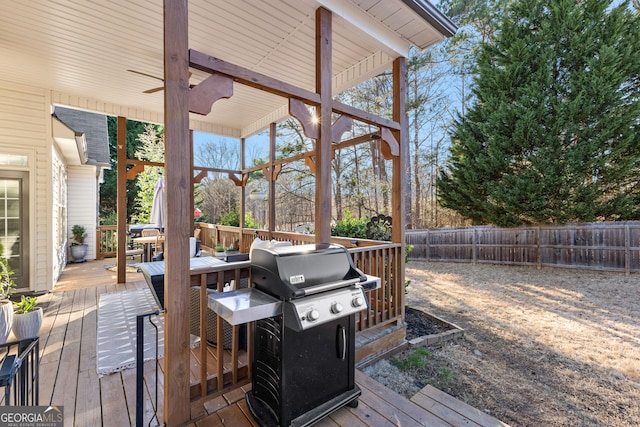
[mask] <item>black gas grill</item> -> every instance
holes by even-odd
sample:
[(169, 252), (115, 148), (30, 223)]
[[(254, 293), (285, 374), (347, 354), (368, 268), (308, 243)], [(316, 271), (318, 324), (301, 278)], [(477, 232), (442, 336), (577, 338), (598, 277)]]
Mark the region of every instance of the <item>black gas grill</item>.
[(366, 276), (356, 269), (346, 248), (336, 245), (302, 245), (269, 249), (255, 249), (252, 253), (252, 281), (256, 289), (280, 300), (282, 305), (281, 314), (255, 321), (253, 326), (252, 389), (246, 396), (248, 405), (256, 420), (263, 426), (307, 426), (345, 405), (356, 406), (361, 392), (354, 380), (355, 362), (355, 313), (368, 308), (364, 289), (379, 286), (379, 279)]

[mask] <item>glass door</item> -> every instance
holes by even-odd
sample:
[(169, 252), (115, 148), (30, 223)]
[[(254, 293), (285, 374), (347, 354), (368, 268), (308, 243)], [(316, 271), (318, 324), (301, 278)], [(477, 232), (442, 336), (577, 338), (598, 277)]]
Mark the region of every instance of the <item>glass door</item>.
[(14, 279), (18, 288), (29, 288), (29, 240), (28, 231), (29, 227), (28, 208), (29, 195), (28, 190), (28, 172), (12, 171), (0, 171), (0, 254), (6, 258), (14, 273)]

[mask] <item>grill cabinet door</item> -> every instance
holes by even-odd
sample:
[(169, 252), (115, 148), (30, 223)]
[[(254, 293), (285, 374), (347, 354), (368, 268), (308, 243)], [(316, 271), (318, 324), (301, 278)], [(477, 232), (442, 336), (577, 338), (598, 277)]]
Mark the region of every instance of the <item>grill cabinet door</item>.
[(355, 343), (352, 324), (355, 316), (348, 316), (299, 332), (287, 328), (283, 328), (283, 381), (282, 385), (283, 407), (283, 415), (290, 415), (292, 419), (304, 413), (354, 387), (354, 349)]
[(354, 328), (355, 316), (351, 315), (300, 332), (284, 327), (284, 319), (280, 316), (255, 322), (254, 327), (253, 381), (252, 392), (254, 396), (262, 401), (278, 419), (278, 425), (289, 426), (291, 421), (344, 392), (354, 389), (354, 363), (355, 343)]

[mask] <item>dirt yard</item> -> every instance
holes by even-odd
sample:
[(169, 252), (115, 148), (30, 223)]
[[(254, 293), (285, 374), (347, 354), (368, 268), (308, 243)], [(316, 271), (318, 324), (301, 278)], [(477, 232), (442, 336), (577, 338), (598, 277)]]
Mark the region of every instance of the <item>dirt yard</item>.
[(429, 383), (513, 426), (640, 426), (640, 275), (630, 275), (557, 269), (423, 262), (411, 261), (407, 266), (407, 279), (411, 280), (407, 297), (408, 306), (432, 313), (465, 329), (465, 337), (440, 349), (430, 349), (430, 370), (433, 378), (414, 378), (419, 388)]

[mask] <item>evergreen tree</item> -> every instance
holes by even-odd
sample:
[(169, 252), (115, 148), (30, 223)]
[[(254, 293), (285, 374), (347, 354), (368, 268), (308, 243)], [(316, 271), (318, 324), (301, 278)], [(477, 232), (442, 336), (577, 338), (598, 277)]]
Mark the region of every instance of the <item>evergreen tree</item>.
[(443, 205), (458, 211), (475, 222), (508, 226), (533, 223), (562, 223), (578, 221), (640, 219), (640, 123), (640, 21), (626, 2), (616, 7), (604, 0), (518, 0), (508, 11), (492, 44), (483, 44), (479, 53), (474, 93), (476, 101), (464, 117), (458, 117), (452, 131), (451, 160), (439, 178), (439, 197)]
[[(151, 211), (155, 194), (155, 188), (159, 178), (163, 175), (164, 168), (159, 166), (146, 166), (144, 170), (137, 175), (138, 192), (135, 198), (136, 213), (132, 217), (132, 222), (137, 223), (149, 223)], [(137, 140), (141, 145), (136, 152), (135, 158), (141, 160), (153, 162), (164, 163), (164, 154), (165, 150), (164, 141), (164, 130), (161, 126), (149, 124), (145, 124), (144, 128), (144, 132), (138, 135)]]

